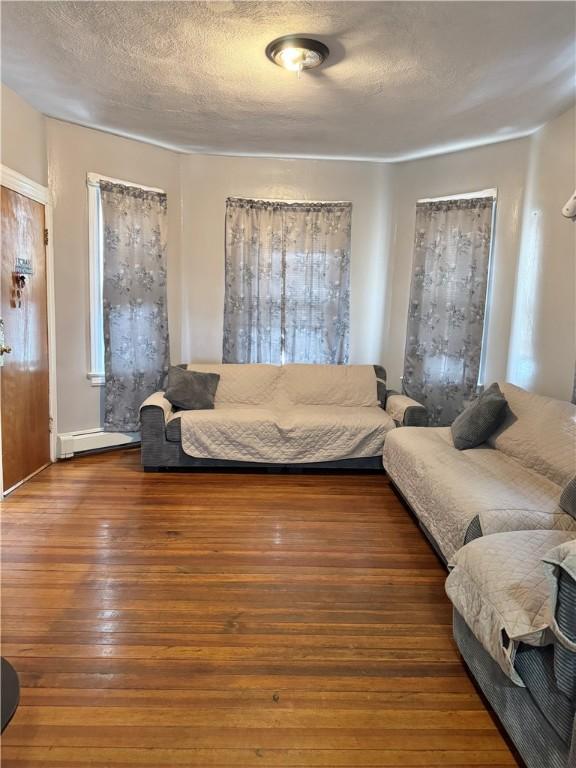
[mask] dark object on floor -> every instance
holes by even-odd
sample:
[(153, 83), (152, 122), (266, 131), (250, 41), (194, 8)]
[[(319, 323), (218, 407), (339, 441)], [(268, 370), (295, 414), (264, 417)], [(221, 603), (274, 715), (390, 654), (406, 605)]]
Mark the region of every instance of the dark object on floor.
[(1, 657), (1, 731), (3, 732), (13, 716), (18, 706), (20, 697), (20, 686), (18, 676), (11, 664)]

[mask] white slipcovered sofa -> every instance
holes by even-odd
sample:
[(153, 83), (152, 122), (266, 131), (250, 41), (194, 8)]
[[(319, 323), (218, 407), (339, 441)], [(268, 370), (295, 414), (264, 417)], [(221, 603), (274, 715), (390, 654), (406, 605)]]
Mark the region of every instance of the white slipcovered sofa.
[(573, 532), (541, 529), (491, 534), (472, 541), (457, 552), (450, 562), (451, 571), (446, 583), (446, 591), (454, 606), (454, 638), (465, 661), (520, 752), (528, 768), (573, 768), (576, 764), (576, 542)]
[(300, 466), (356, 468), (379, 468), (385, 436), (399, 424), (427, 424), (426, 409), (409, 398), (387, 392), (384, 368), (368, 365), (309, 365), (223, 364), (191, 363), (186, 366), (189, 370), (216, 373), (220, 376), (213, 410), (174, 410), (162, 391), (155, 393), (144, 402), (141, 408), (142, 463), (146, 469), (213, 466)]
[(416, 516), (435, 549), (451, 569), (445, 587), (454, 607), (454, 638), (467, 665), (517, 747), (528, 768), (576, 768), (576, 520), (558, 506), (563, 489), (576, 474), (576, 405), (536, 395), (506, 383), (499, 385), (508, 402), (505, 421), (484, 445), (459, 452), (454, 446), (450, 428), (406, 429), (392, 431), (384, 444), (383, 461), (390, 478)]
[(534, 394), (508, 383), (501, 383), (500, 387), (508, 402), (507, 414), (504, 422), (485, 444), (473, 449), (458, 451), (453, 444), (450, 427), (398, 430), (391, 434), (384, 444), (383, 463), (392, 481), (417, 517), (422, 527), (446, 562), (463, 544), (481, 535), (514, 530), (550, 529), (576, 532), (576, 521), (558, 506), (563, 487), (576, 475), (576, 405)]

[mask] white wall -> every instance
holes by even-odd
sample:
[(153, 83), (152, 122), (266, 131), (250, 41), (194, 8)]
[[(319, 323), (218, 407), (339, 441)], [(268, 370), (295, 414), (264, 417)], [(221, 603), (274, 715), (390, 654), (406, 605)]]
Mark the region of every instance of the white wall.
[(93, 172), (164, 189), (168, 192), (169, 230), (168, 277), (171, 355), (172, 361), (221, 360), (224, 287), (224, 215), (227, 195), (309, 200), (332, 199), (352, 201), (351, 336), (351, 358), (353, 362), (379, 362), (384, 333), (385, 300), (388, 289), (389, 186), (390, 168), (381, 164), (185, 155), (47, 118), (50, 182), (54, 203), (54, 217), (59, 433), (95, 428), (102, 424), (102, 387), (92, 387), (86, 376), (89, 369), (89, 294), (87, 172)]
[(165, 190), (168, 196), (168, 294), (171, 355), (178, 359), (180, 350), (180, 203), (179, 154), (147, 144), (47, 118), (49, 178), (54, 207), (54, 232), (58, 405), (58, 433), (101, 427), (102, 421), (102, 387), (93, 387), (86, 377), (90, 368), (89, 305), (88, 203), (86, 177), (89, 171)]
[[(381, 362), (387, 367), (391, 385), (398, 387), (402, 373), (417, 199), (497, 187), (498, 195), (491, 304), (487, 334), (486, 380), (510, 378), (539, 392), (569, 398), (574, 364), (574, 225), (560, 216), (559, 209), (574, 187), (574, 109), (543, 128), (536, 136), (396, 165), (372, 163), (194, 155), (181, 155), (142, 143), (47, 119), (49, 181), (55, 201), (54, 232), (56, 275), (59, 433), (92, 428), (101, 425), (101, 388), (92, 387), (86, 377), (89, 366), (89, 289), (86, 173), (91, 171), (167, 190), (169, 202), (169, 310), (172, 362), (221, 360), (224, 284), (224, 217), (226, 196), (238, 196), (311, 200), (352, 200), (351, 362)], [(535, 244), (537, 269), (533, 269)]]
[(390, 380), (393, 386), (399, 386), (402, 373), (412, 264), (415, 224), (415, 207), (418, 199), (478, 191), (496, 187), (498, 192), (492, 268), (492, 288), (486, 338), (486, 381), (506, 378), (516, 274), (520, 242), (526, 173), (530, 150), (530, 138), (526, 138), (395, 165), (393, 178), (394, 200), (392, 255), (393, 264), (390, 326), (382, 356), (386, 363)]
[(520, 257), (515, 283), (516, 287), (513, 325), (508, 366), (508, 379), (520, 386), (561, 399), (571, 399), (576, 355), (576, 223), (562, 217), (560, 211), (576, 186), (576, 109), (572, 108), (546, 125), (532, 137), (526, 200), (523, 218), (524, 223)]
[(352, 202), (351, 323), (351, 362), (379, 363), (385, 329), (382, 322), (389, 270), (387, 243), (389, 220), (389, 166), (371, 163), (190, 155), (182, 157), (183, 239), (181, 273), (183, 292), (182, 361), (221, 361), (224, 291), (224, 231), (225, 201), (227, 196), (312, 200), (346, 200)]
[(47, 185), (47, 162), (45, 118), (14, 92), (2, 84), (0, 105), (1, 117), (0, 148), (1, 162), (11, 169), (17, 171), (41, 185)]
[(392, 385), (398, 387), (402, 373), (412, 263), (416, 201), (421, 198), (449, 195), (496, 187), (498, 194), (493, 256), (493, 268), (486, 339), (486, 381), (506, 379), (539, 393), (570, 400), (573, 385), (576, 338), (576, 224), (561, 217), (560, 210), (576, 186), (575, 131), (575, 112), (573, 108), (546, 125), (531, 137), (395, 165), (392, 178), (393, 204), (391, 299), (389, 303), (390, 325), (381, 357), (385, 361)]

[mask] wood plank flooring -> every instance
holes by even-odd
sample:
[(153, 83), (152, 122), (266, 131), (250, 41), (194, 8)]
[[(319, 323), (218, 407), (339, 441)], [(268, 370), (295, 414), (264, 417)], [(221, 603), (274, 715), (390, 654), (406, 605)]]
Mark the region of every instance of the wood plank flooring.
[(3, 653), (19, 672), (23, 688), (20, 708), (3, 736), (3, 768), (38, 768), (220, 766), (331, 766), (512, 767), (518, 765), (466, 675), (451, 637), (451, 610), (443, 588), (445, 573), (416, 526), (381, 475), (143, 474), (136, 449), (74, 459), (49, 467), (3, 503)]

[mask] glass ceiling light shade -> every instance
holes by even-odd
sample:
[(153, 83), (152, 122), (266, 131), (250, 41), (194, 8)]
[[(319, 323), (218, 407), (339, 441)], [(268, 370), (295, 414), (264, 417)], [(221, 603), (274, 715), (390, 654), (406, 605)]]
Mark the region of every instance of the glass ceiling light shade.
[(328, 47), (319, 41), (309, 38), (288, 35), (274, 40), (266, 46), (266, 54), (270, 61), (290, 71), (296, 72), (299, 76), (302, 71), (320, 66), (330, 53)]

